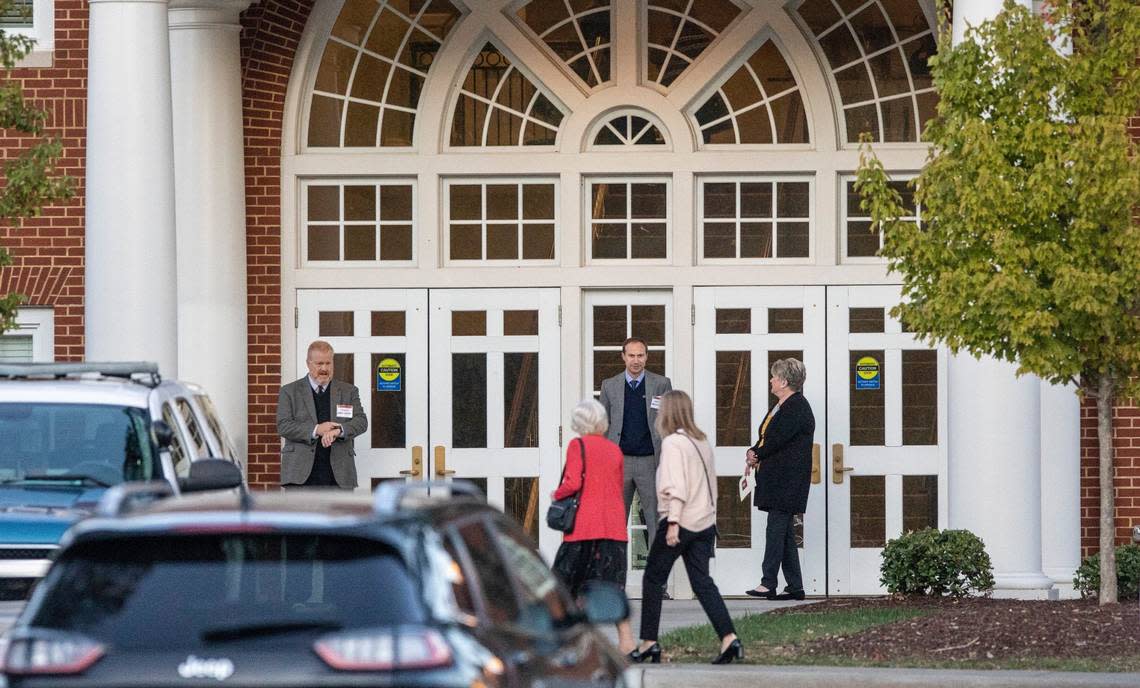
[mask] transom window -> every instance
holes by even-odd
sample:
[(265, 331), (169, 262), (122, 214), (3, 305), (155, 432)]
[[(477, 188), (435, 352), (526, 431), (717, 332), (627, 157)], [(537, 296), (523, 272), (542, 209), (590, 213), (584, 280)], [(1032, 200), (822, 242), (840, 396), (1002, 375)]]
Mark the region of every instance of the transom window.
[(303, 261), (309, 265), (408, 265), (414, 263), (413, 216), (415, 188), (411, 181), (332, 181), (323, 179), (304, 182), (302, 190), (302, 215), (305, 219), (303, 243)]
[(544, 45), (580, 79), (591, 88), (610, 81), (611, 6), (609, 0), (532, 0), (518, 9), (517, 16)]
[[(860, 207), (861, 197), (854, 189), (855, 180), (847, 177), (844, 181), (843, 208), (843, 225), (842, 243), (845, 257), (849, 259), (875, 259), (871, 262), (879, 262), (878, 254), (882, 246), (882, 233), (871, 229), (872, 220)], [(888, 182), (890, 186), (900, 194), (905, 214), (900, 220), (920, 223), (920, 211), (916, 204), (913, 190), (905, 179)], [(866, 262), (856, 260), (848, 262)]]
[(880, 142), (918, 142), (925, 122), (934, 115), (937, 103), (928, 62), (937, 49), (930, 21), (917, 0), (874, 0), (870, 2), (854, 2), (850, 0), (805, 0), (796, 10), (830, 69), (842, 110), (846, 140), (854, 143), (862, 132), (869, 132)]
[(667, 145), (661, 126), (652, 115), (641, 111), (632, 111), (619, 114), (599, 123), (590, 139), (592, 147), (630, 146), (663, 146)]
[(664, 261), (668, 256), (669, 209), (670, 205), (668, 178), (631, 181), (616, 179), (593, 180), (589, 185), (588, 210), (590, 238), (589, 236), (590, 261), (635, 259)]
[(807, 119), (799, 86), (784, 57), (774, 43), (766, 40), (716, 91), (695, 113), (704, 143), (757, 144), (784, 143), (805, 143), (809, 141)]
[(757, 178), (707, 178), (701, 180), (698, 207), (700, 222), (700, 254), (702, 263), (712, 263), (791, 258), (801, 259), (810, 257), (811, 230), (812, 183), (807, 179)]
[(450, 180), (445, 184), (447, 204), (447, 259), (452, 263), (470, 261), (517, 261), (531, 263), (553, 263), (555, 259), (556, 233), (557, 184), (552, 179), (521, 182), (503, 180), (484, 182)]
[(668, 88), (715, 40), (741, 13), (741, 8), (729, 0), (647, 0), (646, 76), (648, 81)]
[(326, 44), (316, 76), (310, 104), (307, 142), (310, 147), (404, 147), (412, 145), (417, 110), (427, 73), (442, 43), (460, 17), (460, 12), (448, 0), (346, 0)]

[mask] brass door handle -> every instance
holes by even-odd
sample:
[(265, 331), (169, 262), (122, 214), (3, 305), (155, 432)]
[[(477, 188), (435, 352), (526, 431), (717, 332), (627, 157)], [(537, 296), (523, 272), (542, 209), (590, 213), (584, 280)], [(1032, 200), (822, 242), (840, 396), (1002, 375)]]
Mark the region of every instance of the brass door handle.
[(412, 446), (412, 468), (408, 470), (403, 470), (399, 471), (399, 474), (410, 477), (418, 477), (422, 475), (423, 451), (423, 447), (418, 445)]
[(844, 466), (844, 445), (838, 443), (832, 445), (832, 480), (834, 484), (842, 484), (844, 479), (844, 473), (853, 471), (854, 467)]
[(820, 454), (821, 446), (817, 443), (812, 444), (811, 484), (819, 484), (821, 481), (821, 475)]
[(446, 467), (446, 462), (445, 447), (441, 445), (434, 446), (434, 463), (435, 475), (438, 477), (446, 477), (454, 474), (455, 470), (448, 470)]

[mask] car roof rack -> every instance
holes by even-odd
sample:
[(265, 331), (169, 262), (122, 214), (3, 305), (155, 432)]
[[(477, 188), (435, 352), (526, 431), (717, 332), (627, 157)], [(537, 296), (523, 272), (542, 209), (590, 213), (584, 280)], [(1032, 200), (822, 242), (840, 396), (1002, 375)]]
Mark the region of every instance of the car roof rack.
[(153, 387), (158, 385), (162, 379), (156, 362), (79, 362), (77, 363), (25, 363), (0, 365), (0, 378), (61, 378), (85, 375), (96, 375), (138, 381)]
[(173, 489), (168, 482), (161, 480), (146, 481), (123, 483), (110, 488), (101, 498), (95, 510), (96, 515), (104, 517), (114, 517), (121, 516), (137, 508), (174, 495)]
[(485, 497), (480, 488), (470, 481), (464, 480), (406, 481), (391, 480), (380, 484), (374, 492), (374, 511), (379, 514), (397, 513), (404, 498), (413, 494), (418, 496), (451, 498), (458, 497), (485, 502)]

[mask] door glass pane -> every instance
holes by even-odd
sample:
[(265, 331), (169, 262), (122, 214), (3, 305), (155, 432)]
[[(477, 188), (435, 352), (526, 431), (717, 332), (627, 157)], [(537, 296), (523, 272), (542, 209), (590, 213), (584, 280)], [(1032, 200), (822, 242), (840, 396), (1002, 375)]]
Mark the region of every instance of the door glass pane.
[[(876, 351), (851, 351), (849, 356), (850, 424), (850, 445), (855, 446), (877, 446), (885, 444), (885, 373), (883, 369), (884, 353), (881, 349)], [(865, 378), (869, 375), (867, 361), (860, 364), (861, 359), (872, 359), (878, 366), (877, 382)]]
[(487, 370), (485, 353), (454, 353), (452, 357), (452, 446), (456, 448), (485, 448), (487, 444)]
[(803, 333), (803, 308), (770, 308), (768, 311), (768, 329), (769, 333)]
[(505, 310), (503, 313), (504, 335), (509, 336), (533, 336), (538, 334), (538, 310)]
[(751, 527), (752, 503), (751, 499), (739, 500), (738, 483), (739, 477), (717, 477), (717, 504), (716, 521), (718, 537), (717, 548), (751, 548)]
[(340, 381), (350, 384), (354, 384), (354, 364), (355, 356), (351, 353), (334, 353), (333, 357), (334, 369), (334, 378)]
[[(771, 410), (778, 402), (778, 398), (770, 392), (770, 386), (767, 381), (771, 376), (771, 369), (776, 360), (791, 358), (804, 361), (803, 350), (773, 350), (768, 352), (768, 361), (765, 376), (765, 386), (769, 389), (767, 410)], [(756, 420), (757, 430), (762, 419), (761, 417)], [(810, 376), (813, 371), (807, 371)], [(824, 371), (819, 371), (820, 375)]]
[(903, 528), (904, 532), (920, 530), (924, 528), (937, 528), (938, 518), (938, 475), (905, 475), (903, 479)]
[(716, 351), (716, 444), (721, 447), (744, 446), (750, 445), (751, 429), (751, 386), (750, 382), (751, 368), (751, 351)]
[(716, 330), (716, 334), (747, 334), (751, 332), (751, 309), (746, 308), (734, 309), (721, 309), (719, 308), (715, 310)]
[(371, 314), (371, 336), (405, 336), (405, 311), (373, 311)]
[(373, 353), (371, 357), (370, 371), (374, 373), (374, 378), (379, 378), (375, 373), (384, 359), (392, 359), (398, 362), (401, 373), (398, 385), (382, 380), (372, 379), (371, 384), (371, 412), (370, 427), (372, 448), (402, 448), (406, 446), (406, 387), (404, 383), (406, 355), (402, 353)]
[(933, 350), (903, 350), (902, 356), (902, 445), (937, 445), (937, 391), (938, 387), (937, 370), (937, 352)]
[(538, 477), (520, 477), (516, 478), (506, 477), (504, 481), (504, 512), (518, 522), (536, 543), (538, 539)]
[(851, 532), (850, 536), (852, 548), (883, 548), (886, 542), (885, 517), (885, 476), (850, 476), (850, 522)]
[(630, 336), (636, 336), (645, 340), (650, 347), (665, 346), (665, 309), (663, 305), (633, 305), (631, 309), (632, 328)]
[(321, 311), (319, 314), (318, 336), (323, 337), (346, 336), (353, 336), (353, 311), (338, 311), (334, 312), (326, 311)]
[(855, 308), (853, 307), (849, 309), (849, 332), (854, 333), (883, 333), (885, 330), (885, 314), (883, 308)]
[(452, 311), (452, 336), (486, 336), (486, 311)]
[(504, 353), (504, 447), (538, 447), (538, 352), (524, 352), (522, 353)]
[(639, 497), (635, 491), (631, 506), (629, 520), (629, 548), (631, 559), (631, 568), (638, 570), (645, 569), (649, 548), (648, 533)]

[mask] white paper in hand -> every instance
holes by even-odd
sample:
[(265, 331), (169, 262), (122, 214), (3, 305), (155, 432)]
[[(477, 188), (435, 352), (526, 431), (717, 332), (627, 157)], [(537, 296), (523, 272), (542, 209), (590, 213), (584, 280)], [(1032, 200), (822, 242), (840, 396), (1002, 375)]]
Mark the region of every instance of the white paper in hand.
[(740, 500), (745, 500), (753, 492), (756, 485), (755, 472), (751, 469), (747, 469), (738, 482), (739, 496)]

